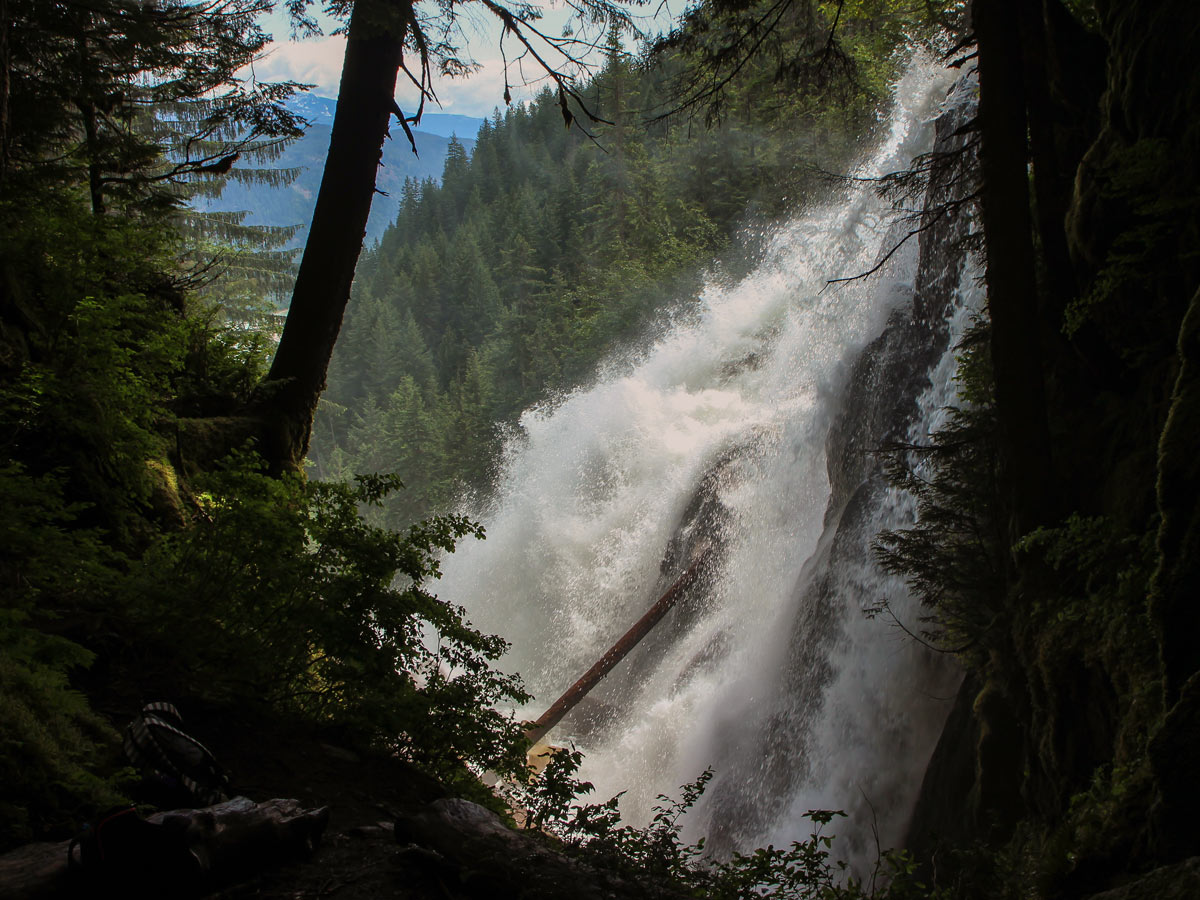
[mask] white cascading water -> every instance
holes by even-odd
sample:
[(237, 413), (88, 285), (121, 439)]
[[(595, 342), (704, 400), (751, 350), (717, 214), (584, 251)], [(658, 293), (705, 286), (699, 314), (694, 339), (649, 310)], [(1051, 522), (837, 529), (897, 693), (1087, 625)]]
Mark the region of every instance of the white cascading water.
[[(691, 314), (667, 324), (648, 348), (606, 363), (592, 385), (523, 415), (520, 433), (509, 440), (495, 496), (486, 508), (464, 510), (486, 524), (488, 540), (464, 545), (445, 561), (440, 596), (466, 607), (473, 624), (512, 642), (502, 667), (520, 672), (536, 700), (518, 714), (534, 719), (604, 653), (687, 566), (685, 546), (703, 528), (720, 553), (700, 598), (671, 613), (550, 737), (575, 743), (586, 755), (582, 777), (594, 782), (599, 800), (625, 790), (621, 811), (631, 823), (647, 822), (658, 793), (672, 794), (711, 765), (716, 777), (689, 820), (690, 838), (709, 833), (719, 852), (807, 837), (809, 809), (845, 809), (838, 852), (861, 863), (874, 854), (873, 819), (884, 847), (899, 842), (957, 682), (949, 667), (885, 622), (866, 619), (861, 610), (885, 596), (901, 617), (917, 618), (902, 583), (877, 571), (868, 546), (875, 532), (912, 522), (911, 501), (880, 487), (849, 562), (822, 571), (833, 541), (825, 522), (831, 495), (826, 438), (840, 410), (850, 367), (900, 305), (911, 303), (917, 244), (901, 249), (874, 278), (827, 287), (827, 279), (867, 271), (895, 239), (891, 213), (867, 179), (900, 168), (931, 145), (932, 120), (945, 101), (950, 79), (937, 65), (918, 60), (900, 81), (877, 147), (838, 196), (776, 230), (757, 270), (734, 286), (708, 285)], [(923, 437), (952, 395), (953, 355), (948, 349), (933, 371), (910, 434)], [(973, 272), (967, 266), (951, 306), (951, 334), (957, 334), (977, 300)], [(706, 502), (713, 515), (693, 515)]]

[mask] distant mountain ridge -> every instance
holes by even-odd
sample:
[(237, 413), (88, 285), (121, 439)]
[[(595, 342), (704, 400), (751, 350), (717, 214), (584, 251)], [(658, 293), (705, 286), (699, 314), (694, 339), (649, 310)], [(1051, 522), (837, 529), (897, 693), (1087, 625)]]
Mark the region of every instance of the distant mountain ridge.
[[(204, 211), (247, 212), (243, 224), (273, 226), (303, 226), (289, 246), (302, 247), (312, 215), (327, 153), (336, 101), (311, 94), (299, 94), (290, 101), (288, 107), (308, 119), (310, 124), (305, 134), (287, 147), (273, 166), (280, 169), (299, 168), (301, 172), (290, 185), (245, 184), (230, 179), (219, 197), (198, 203), (197, 207)], [(413, 129), (417, 152), (415, 156), (400, 128), (393, 128), (392, 140), (385, 142), (382, 162), (377, 177), (378, 194), (374, 198), (366, 232), (366, 244), (371, 245), (395, 219), (399, 206), (400, 192), (406, 178), (440, 181), (451, 136), (456, 135), (469, 155), (474, 149), (476, 135), (484, 118), (444, 114), (427, 114), (422, 117), (421, 126)]]
[[(427, 112), (423, 114), (418, 125), (412, 126), (413, 130), (447, 138), (455, 135), (462, 141), (473, 141), (481, 125), (485, 121), (484, 117), (478, 117), (455, 114)], [(304, 116), (314, 125), (322, 125), (331, 126), (336, 106), (335, 99), (308, 93), (294, 95), (287, 105), (289, 109)], [(412, 114), (412, 111), (405, 109), (405, 114)]]

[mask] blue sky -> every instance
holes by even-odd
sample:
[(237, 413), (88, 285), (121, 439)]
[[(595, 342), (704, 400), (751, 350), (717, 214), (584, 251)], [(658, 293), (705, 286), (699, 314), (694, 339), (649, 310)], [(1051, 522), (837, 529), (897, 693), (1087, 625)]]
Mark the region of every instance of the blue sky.
[[(499, 26), (493, 18), (474, 11), (471, 4), (462, 4), (461, 33), (471, 55), (483, 67), (479, 73), (467, 79), (439, 79), (434, 87), (442, 108), (428, 107), (425, 111), (487, 117), (496, 106), (503, 106), (503, 70), (499, 48)], [(292, 42), (286, 17), (281, 11), (264, 18), (264, 26), (276, 39), (263, 58), (254, 64), (254, 75), (263, 80), (294, 80), (315, 85), (313, 93), (336, 98), (344, 48), (344, 38), (327, 34), (321, 37)], [(523, 74), (531, 83), (522, 89), (522, 72), (510, 64), (510, 76), (514, 101), (526, 99), (542, 87), (537, 67), (524, 64)], [(550, 34), (559, 34), (568, 20), (567, 8), (558, 2), (544, 5), (544, 16), (540, 28)], [(397, 99), (404, 110), (412, 109), (417, 98), (415, 88), (398, 82)], [(515, 41), (510, 37), (504, 45), (510, 61), (517, 51)], [(669, 23), (669, 10), (662, 6), (655, 22)], [(603, 40), (594, 30), (586, 38)], [(576, 37), (586, 37), (582, 30)]]

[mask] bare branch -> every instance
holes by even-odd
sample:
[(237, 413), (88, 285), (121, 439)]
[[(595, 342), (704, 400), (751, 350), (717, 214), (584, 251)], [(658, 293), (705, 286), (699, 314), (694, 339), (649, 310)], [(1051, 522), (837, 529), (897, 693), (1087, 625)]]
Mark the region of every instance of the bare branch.
[(935, 222), (944, 216), (944, 209), (942, 213), (916, 228), (911, 230), (899, 241), (873, 266), (869, 269), (856, 275), (827, 279), (826, 287), (839, 283), (850, 282), (867, 278), (879, 271), (911, 238), (932, 227)]
[(906, 635), (927, 649), (937, 653), (954, 655), (963, 653), (975, 646), (977, 642), (973, 640), (959, 647), (951, 648), (945, 648), (937, 646), (911, 630), (901, 621), (891, 608), (890, 603), (886, 598), (882, 598), (872, 605), (865, 607), (862, 611), (865, 617), (872, 620), (882, 615), (888, 616), (891, 620), (891, 625), (898, 628)]
[[(524, 52), (531, 56), (556, 86), (566, 126), (577, 123), (577, 119), (568, 107), (567, 98), (572, 99), (590, 122), (610, 125), (614, 123), (600, 116), (591, 109), (578, 91), (573, 87), (573, 79), (565, 72), (550, 64), (536, 49), (530, 35), (540, 39), (574, 65), (583, 66), (581, 61), (561, 48), (565, 46), (581, 42), (571, 39), (554, 38), (543, 33), (525, 19), (515, 14), (510, 9), (491, 0), (481, 0), (484, 7), (500, 20), (503, 27), (503, 34), (512, 34), (524, 48)], [(507, 60), (505, 66), (505, 76), (506, 94), (509, 86)], [(591, 135), (580, 126), (585, 134)]]

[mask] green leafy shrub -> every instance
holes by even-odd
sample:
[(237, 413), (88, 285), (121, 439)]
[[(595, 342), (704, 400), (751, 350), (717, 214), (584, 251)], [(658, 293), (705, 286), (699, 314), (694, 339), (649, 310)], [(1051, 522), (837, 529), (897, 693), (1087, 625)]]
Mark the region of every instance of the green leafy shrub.
[(37, 837), (65, 835), (84, 810), (113, 803), (118, 798), (112, 782), (101, 773), (110, 770), (115, 734), (90, 710), (84, 697), (73, 689), (68, 677), (90, 665), (94, 654), (60, 633), (64, 611), (92, 604), (94, 595), (111, 579), (110, 557), (93, 532), (74, 527), (77, 508), (62, 501), (60, 480), (51, 476), (36, 478), (12, 463), (0, 467), (0, 583), (0, 781), (0, 849)]
[(575, 777), (584, 756), (575, 748), (553, 750), (542, 773), (506, 790), (507, 798), (514, 808), (525, 810), (525, 826), (555, 836), (572, 852), (603, 869), (620, 872), (646, 887), (651, 895), (692, 896), (709, 900), (757, 900), (763, 896), (783, 900), (936, 900), (949, 895), (927, 886), (918, 875), (916, 862), (908, 852), (890, 850), (881, 852), (870, 875), (865, 880), (850, 875), (847, 864), (831, 856), (835, 837), (824, 830), (844, 813), (817, 809), (806, 814), (814, 827), (807, 838), (783, 849), (770, 846), (719, 860), (706, 851), (704, 838), (690, 844), (681, 837), (684, 817), (700, 799), (713, 776), (711, 768), (681, 788), (678, 800), (660, 794), (649, 824), (640, 828), (621, 823), (619, 808), (620, 794), (601, 804), (576, 803), (579, 796), (593, 792), (594, 786)]
[(426, 587), (438, 574), (438, 553), (451, 551), (459, 538), (484, 536), (481, 527), (457, 515), (429, 519), (400, 534), (371, 525), (360, 513), (360, 506), (377, 506), (400, 482), (393, 476), (360, 476), (353, 485), (311, 482), (299, 476), (268, 477), (243, 457), (200, 483), (198, 519), (190, 530), (166, 537), (146, 554), (128, 584), (128, 601), (150, 659), (161, 661), (158, 670), (147, 674), (162, 690), (171, 686), (221, 704), (251, 697), (318, 722), (335, 724), (392, 747), (441, 775), (461, 768), (462, 760), (483, 767), (510, 767), (519, 729), (496, 705), (525, 699), (519, 679), (496, 672), (490, 665), (507, 649), (503, 641), (470, 628), (461, 609), (440, 601)]
[(897, 448), (887, 474), (893, 485), (917, 499), (916, 523), (910, 528), (879, 533), (873, 546), (883, 570), (904, 577), (927, 611), (920, 636), (939, 648), (956, 652), (970, 666), (982, 666), (995, 651), (1007, 651), (1007, 633), (1005, 576), (1011, 564), (1007, 518), (1000, 488), (1001, 465), (997, 443), (998, 426), (992, 390), (988, 327), (985, 323), (976, 325), (961, 343), (959, 359), (959, 406), (951, 409), (947, 422), (925, 446)]
[(91, 663), (91, 653), (65, 639), (43, 635), (28, 627), (9, 609), (0, 612), (0, 851), (25, 840), (49, 836), (64, 837), (73, 824), (97, 807), (115, 804), (121, 797), (112, 779), (96, 773), (111, 767), (117, 743), (116, 733), (90, 709), (83, 695), (69, 687), (68, 670)]

